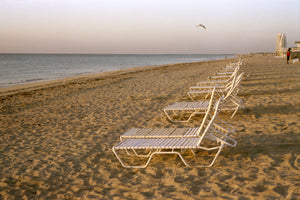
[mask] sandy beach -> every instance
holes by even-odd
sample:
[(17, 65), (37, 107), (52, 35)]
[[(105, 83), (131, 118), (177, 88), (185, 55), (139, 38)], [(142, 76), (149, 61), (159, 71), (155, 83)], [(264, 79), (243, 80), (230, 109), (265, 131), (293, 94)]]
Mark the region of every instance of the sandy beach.
[(196, 127), (199, 123), (199, 118), (195, 117), (190, 123), (180, 124), (173, 124), (169, 122), (163, 112), (164, 107), (178, 101), (188, 101), (187, 89), (198, 81), (205, 80), (228, 63), (238, 59), (167, 65), (139, 68), (79, 77), (0, 90), (0, 199), (178, 199), (300, 199), (300, 63), (286, 64), (285, 58), (276, 58), (272, 56), (255, 55), (244, 57), (244, 65), (240, 68), (245, 74), (239, 95), (244, 101), (245, 108), (239, 111), (232, 120), (228, 114), (221, 114), (219, 117), (236, 127), (236, 132), (232, 137), (238, 141), (237, 147), (225, 147), (212, 168), (186, 168), (177, 156), (172, 155), (155, 156), (148, 167), (144, 169), (124, 169), (112, 152), (112, 148), (119, 140), (119, 136), (130, 128), (183, 127)]

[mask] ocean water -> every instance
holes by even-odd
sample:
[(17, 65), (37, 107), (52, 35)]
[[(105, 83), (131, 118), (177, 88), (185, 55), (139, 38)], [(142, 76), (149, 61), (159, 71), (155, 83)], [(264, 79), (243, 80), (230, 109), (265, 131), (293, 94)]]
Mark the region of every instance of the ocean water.
[(204, 61), (221, 59), (235, 56), (231, 54), (92, 54), (94, 55), (80, 54), (0, 54), (0, 87), (7, 87), (34, 82), (60, 79), (73, 76), (85, 74), (119, 70), (129, 68), (144, 66), (148, 66), (179, 63)]

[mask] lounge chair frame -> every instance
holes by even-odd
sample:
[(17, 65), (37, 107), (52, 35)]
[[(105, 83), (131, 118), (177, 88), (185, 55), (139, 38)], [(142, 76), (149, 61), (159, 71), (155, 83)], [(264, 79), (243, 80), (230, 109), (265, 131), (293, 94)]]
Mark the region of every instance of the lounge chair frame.
[[(216, 86), (212, 89), (211, 94), (210, 101), (190, 102), (177, 102), (164, 108), (163, 110), (168, 119), (172, 122), (188, 122), (194, 116), (198, 114), (203, 114), (207, 112), (209, 112), (209, 107), (210, 109), (213, 105), (215, 97), (216, 90)], [(179, 117), (181, 119), (183, 115), (187, 115), (188, 116), (184, 120), (177, 120), (175, 119)]]
[[(123, 167), (128, 168), (144, 168), (148, 166), (150, 162), (154, 155), (165, 154), (169, 155), (171, 154), (180, 156), (179, 157), (186, 167), (192, 167), (192, 166), (189, 162), (187, 162), (182, 153), (182, 151), (189, 150), (196, 156), (197, 155), (193, 153), (197, 150), (213, 151), (213, 150), (217, 151), (215, 155), (210, 163), (205, 165), (197, 165), (193, 166), (193, 167), (211, 167), (215, 162), (221, 151), (223, 147), (228, 146), (235, 147), (237, 143), (234, 139), (223, 133), (217, 130), (212, 126), (217, 115), (219, 111), (219, 106), (221, 101), (223, 101), (223, 96), (217, 103), (212, 116), (209, 114), (205, 115), (207, 123), (202, 123), (200, 127), (195, 129), (195, 128), (187, 129), (196, 131), (194, 136), (190, 135), (186, 137), (184, 136), (179, 136), (159, 134), (156, 136), (133, 136), (128, 138), (124, 136), (119, 143), (112, 148), (115, 155)], [(145, 163), (140, 165), (129, 165), (124, 162), (118, 152), (119, 151), (124, 151), (130, 156), (134, 156), (137, 158), (142, 157), (147, 159)], [(217, 143), (218, 145), (207, 147), (202, 143), (206, 140), (213, 141)], [(145, 154), (140, 154), (136, 151), (143, 150), (149, 151)], [(129, 152), (131, 150), (133, 154)]]
[[(239, 86), (242, 80), (243, 74), (245, 73), (242, 73), (232, 80), (230, 87), (229, 87), (225, 89), (218, 89), (217, 87), (217, 93), (219, 93), (219, 95), (225, 95), (224, 101), (225, 101), (223, 106), (222, 107), (222, 111), (233, 111), (231, 118), (233, 118), (238, 110), (243, 107), (243, 101), (237, 95), (237, 94), (239, 90)], [(195, 97), (200, 94), (204, 94), (210, 90), (204, 90), (206, 91), (200, 90), (201, 91), (195, 90), (188, 92), (190, 98), (194, 101), (196, 100)], [(188, 107), (189, 102), (186, 102), (186, 107)], [(171, 110), (171, 106), (169, 106), (169, 110)], [(179, 107), (176, 108), (179, 110)]]

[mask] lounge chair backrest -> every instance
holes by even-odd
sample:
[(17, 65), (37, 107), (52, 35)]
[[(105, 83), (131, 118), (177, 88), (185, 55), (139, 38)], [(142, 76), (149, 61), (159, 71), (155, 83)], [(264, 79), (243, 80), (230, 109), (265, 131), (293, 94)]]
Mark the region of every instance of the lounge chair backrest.
[(231, 96), (235, 91), (241, 82), (243, 74), (244, 74), (244, 72), (242, 73), (235, 78), (234, 78), (228, 91), (225, 97), (224, 96), (224, 100), (225, 100)]
[(210, 117), (210, 119), (207, 118), (205, 122), (206, 124), (205, 128), (197, 145), (200, 145), (207, 132), (209, 131), (213, 124), (215, 119), (217, 116), (221, 108), (221, 105), (223, 101), (224, 97), (223, 95), (216, 103), (216, 104), (212, 110), (214, 111), (213, 114), (214, 115), (209, 115)]
[(213, 109), (215, 96), (216, 91), (216, 87), (218, 86), (215, 86), (212, 91), (211, 96), (209, 103), (209, 105), (206, 112), (204, 116), (201, 124), (198, 130), (197, 135), (201, 135), (206, 126), (209, 116), (211, 113)]
[[(238, 72), (240, 68), (240, 64), (238, 63), (234, 63), (230, 64), (233, 65), (229, 68), (234, 68), (233, 73), (236, 72)], [(228, 68), (227, 65), (224, 69), (226, 70)]]
[(228, 91), (230, 90), (230, 89), (233, 85), (238, 73), (240, 66), (239, 68), (239, 64), (235, 69), (234, 71), (230, 77), (227, 82), (228, 82), (226, 85), (226, 89), (224, 90)]
[(227, 93), (233, 88), (237, 78), (237, 73), (233, 76), (232, 76), (231, 80), (229, 82), (226, 86), (225, 90)]
[(240, 67), (240, 65), (238, 64), (235, 69), (234, 72), (233, 72), (231, 77), (232, 77), (236, 76), (239, 71)]
[(242, 73), (237, 77), (236, 82), (232, 90), (232, 93), (235, 94), (238, 92), (238, 88), (241, 83), (244, 73), (245, 72)]

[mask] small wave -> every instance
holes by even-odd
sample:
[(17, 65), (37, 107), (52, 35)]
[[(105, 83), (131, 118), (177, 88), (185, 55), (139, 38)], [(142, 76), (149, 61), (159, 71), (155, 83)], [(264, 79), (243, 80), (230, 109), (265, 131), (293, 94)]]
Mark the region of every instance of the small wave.
[(46, 80), (45, 78), (32, 78), (34, 79), (21, 80), (20, 83), (24, 83), (35, 82)]
[(47, 80), (49, 79), (43, 78), (35, 78), (31, 79), (21, 80), (8, 82), (0, 83), (0, 88), (2, 88), (14, 86), (28, 83), (38, 82)]

